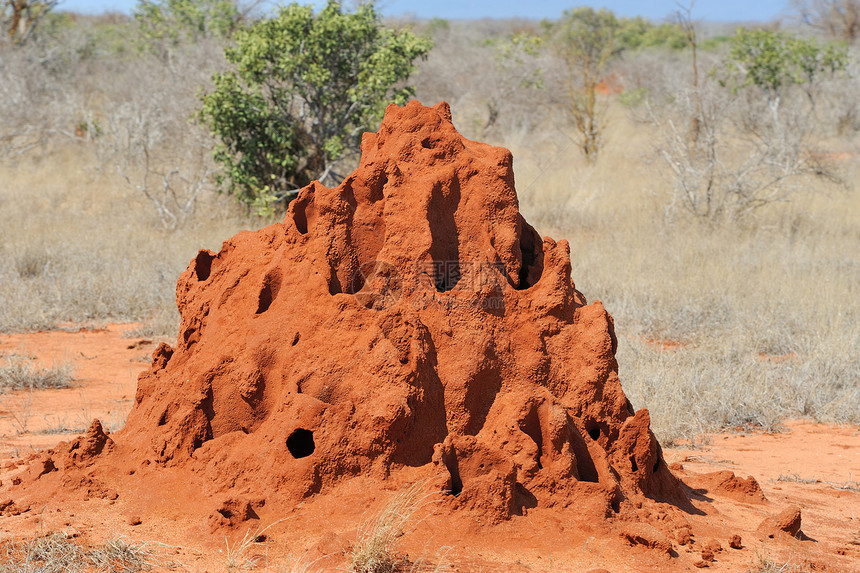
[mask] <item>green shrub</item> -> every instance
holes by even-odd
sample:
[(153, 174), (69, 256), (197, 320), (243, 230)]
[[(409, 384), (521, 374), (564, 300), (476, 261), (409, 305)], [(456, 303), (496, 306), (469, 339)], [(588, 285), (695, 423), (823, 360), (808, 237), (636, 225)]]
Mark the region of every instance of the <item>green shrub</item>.
[(786, 89), (793, 85), (802, 86), (812, 101), (813, 90), (823, 78), (847, 67), (848, 61), (847, 51), (842, 47), (832, 44), (822, 47), (812, 38), (808, 39), (764, 29), (749, 29), (739, 28), (730, 42), (730, 51), (725, 68), (728, 78), (722, 80), (722, 84), (731, 84), (733, 88), (755, 86), (765, 94), (773, 114), (777, 118), (779, 105)]
[(337, 181), (336, 164), (344, 155), (359, 148), (361, 132), (376, 128), (388, 103), (404, 104), (414, 91), (402, 83), (412, 74), (414, 60), (427, 54), (433, 44), (429, 39), (384, 27), (372, 3), (360, 5), (355, 12), (344, 12), (338, 2), (330, 1), (315, 15), (312, 7), (293, 3), (281, 9), (276, 17), (261, 21), (235, 35), (236, 46), (225, 51), (235, 70), (214, 76), (215, 90), (203, 96), (200, 117), (220, 141), (214, 156), (223, 169), (218, 180), (222, 189), (263, 213), (276, 203), (315, 179)]

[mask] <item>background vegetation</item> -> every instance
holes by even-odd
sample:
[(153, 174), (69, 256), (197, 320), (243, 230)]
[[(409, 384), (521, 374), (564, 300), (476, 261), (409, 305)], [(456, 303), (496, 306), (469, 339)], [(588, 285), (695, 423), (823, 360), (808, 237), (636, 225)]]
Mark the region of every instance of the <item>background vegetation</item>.
[[(657, 435), (667, 443), (724, 427), (775, 426), (788, 415), (834, 422), (860, 422), (860, 200), (849, 184), (858, 175), (858, 48), (830, 41), (855, 39), (845, 26), (826, 27), (806, 3), (797, 7), (798, 20), (737, 32), (733, 27), (698, 23), (682, 13), (662, 24), (571, 10), (561, 22), (507, 21), (385, 21), (385, 26), (432, 39), (435, 46), (407, 80), (423, 104), (447, 100), (462, 134), (512, 149), (522, 212), (541, 232), (571, 242), (574, 280), (589, 299), (600, 298), (616, 319), (621, 379), (635, 407), (650, 407)], [(235, 60), (224, 55), (262, 15), (221, 0), (141, 2), (133, 18), (115, 14), (88, 16), (48, 12), (26, 39), (0, 46), (0, 263), (0, 332), (47, 328), (69, 322), (137, 321), (149, 332), (175, 336), (176, 325), (174, 280), (200, 247), (214, 249), (242, 228), (257, 228), (275, 219), (251, 215), (231, 197), (218, 193), (225, 175), (212, 156), (220, 142), (200, 120), (201, 94), (214, 92), (216, 78), (232, 72)], [(592, 36), (607, 41), (603, 23), (611, 27), (611, 43), (592, 61), (570, 52), (573, 17), (586, 18)], [(356, 158), (345, 154), (337, 172), (349, 173)], [(771, 62), (771, 76), (751, 73), (761, 63)], [(777, 45), (777, 59), (760, 59)]]

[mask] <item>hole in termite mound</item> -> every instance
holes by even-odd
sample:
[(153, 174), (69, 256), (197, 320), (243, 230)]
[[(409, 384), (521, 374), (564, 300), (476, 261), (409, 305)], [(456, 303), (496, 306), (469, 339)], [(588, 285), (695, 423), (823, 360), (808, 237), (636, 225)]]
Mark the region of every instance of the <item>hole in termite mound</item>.
[(520, 429), (532, 439), (537, 448), (535, 459), (538, 469), (542, 469), (544, 464), (543, 455), (543, 435), (540, 418), (538, 413), (537, 408), (533, 408), (528, 414), (520, 423)]
[(443, 457), (445, 468), (450, 476), (450, 495), (457, 497), (463, 492), (463, 484), (459, 469), (459, 463), (456, 451), (451, 450)]
[(208, 279), (211, 273), (211, 265), (215, 255), (207, 250), (200, 250), (195, 258), (194, 271), (198, 281), (204, 281)]
[(455, 462), (447, 467), (450, 475), (450, 494), (455, 497), (459, 496), (462, 492), (463, 488), (462, 480), (459, 474), (459, 469), (455, 460)]
[(303, 458), (311, 455), (315, 449), (315, 445), (312, 431), (300, 428), (293, 431), (287, 439), (286, 443), (288, 450), (293, 457), (297, 459)]
[(269, 309), (280, 288), (281, 280), (280, 274), (275, 271), (270, 271), (263, 280), (263, 285), (259, 294), (258, 303), (256, 314), (261, 314)]
[(313, 226), (317, 216), (315, 204), (315, 192), (317, 187), (324, 188), (319, 182), (316, 181), (311, 184), (310, 192), (304, 194), (300, 193), (299, 197), (292, 201), (288, 209), (288, 213), (291, 213), (297, 231), (302, 235), (306, 235)]
[(535, 229), (526, 223), (524, 219), (520, 216), (521, 223), (523, 227), (520, 238), (521, 264), (518, 280), (517, 290), (524, 290), (533, 286), (538, 282), (542, 274), (544, 256), (542, 239)]

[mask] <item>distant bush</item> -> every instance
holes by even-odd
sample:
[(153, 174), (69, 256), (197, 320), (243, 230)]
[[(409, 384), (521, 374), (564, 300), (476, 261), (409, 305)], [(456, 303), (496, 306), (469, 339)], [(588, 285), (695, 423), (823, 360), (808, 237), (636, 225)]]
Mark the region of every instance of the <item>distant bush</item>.
[(624, 49), (632, 50), (663, 47), (675, 50), (685, 49), (688, 45), (688, 39), (683, 29), (677, 23), (669, 23), (655, 24), (648, 20), (641, 17), (620, 19), (620, 27), (617, 34), (619, 45)]
[(622, 24), (611, 10), (603, 9), (598, 11), (587, 6), (566, 11), (561, 19), (550, 27), (551, 44), (566, 67), (567, 109), (580, 135), (580, 147), (587, 160), (595, 161), (602, 145), (606, 105), (598, 100), (598, 87), (610, 62), (625, 50), (621, 38)]
[(236, 3), (232, 0), (139, 0), (134, 9), (134, 17), (139, 27), (140, 44), (143, 48), (166, 57), (170, 49), (184, 42), (192, 42), (211, 37), (220, 38), (229, 38), (240, 25), (241, 15)]
[(731, 85), (735, 91), (738, 87), (755, 86), (765, 95), (772, 112), (777, 120), (780, 103), (786, 91), (793, 86), (802, 86), (813, 105), (815, 92), (823, 78), (847, 67), (848, 57), (845, 48), (831, 44), (822, 47), (814, 40), (763, 29), (749, 30), (740, 27), (729, 43), (731, 50), (723, 68), (727, 78), (721, 80), (722, 85)]
[(745, 220), (765, 206), (785, 201), (794, 193), (815, 188), (812, 179), (824, 179), (836, 183), (843, 182), (832, 162), (822, 161), (823, 156), (815, 146), (822, 132), (815, 108), (823, 80), (848, 66), (846, 50), (834, 45), (820, 46), (813, 40), (767, 30), (739, 29), (729, 43), (729, 52), (704, 85), (679, 91), (663, 115), (651, 115), (664, 136), (657, 141), (658, 152), (669, 169), (674, 191), (672, 205), (710, 223)]
[(544, 39), (538, 35), (521, 32), (506, 36), (489, 38), (482, 43), (492, 49), (494, 67), (486, 65), (485, 72), (492, 70), (492, 78), (483, 85), (483, 101), (487, 109), (487, 119), (481, 130), (483, 136), (496, 127), (503, 109), (516, 92), (524, 90), (529, 91), (543, 88), (542, 69), (536, 64)]
[(800, 17), (801, 21), (815, 29), (824, 33), (837, 40), (853, 43), (860, 37), (860, 0), (791, 0), (790, 5)]

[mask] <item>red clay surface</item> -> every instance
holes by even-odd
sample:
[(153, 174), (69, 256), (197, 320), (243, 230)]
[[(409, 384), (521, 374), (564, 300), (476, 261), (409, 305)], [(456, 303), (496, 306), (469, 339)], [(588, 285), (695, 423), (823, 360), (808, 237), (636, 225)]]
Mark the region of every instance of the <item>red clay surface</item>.
[(73, 430), (82, 433), (94, 418), (99, 418), (108, 429), (118, 429), (122, 427), (133, 403), (137, 377), (150, 361), (155, 344), (152, 340), (137, 338), (123, 338), (124, 333), (132, 330), (136, 325), (124, 324), (99, 327), (69, 327), (64, 330), (26, 334), (0, 334), (0, 358), (13, 356), (27, 361), (36, 368), (45, 369), (54, 365), (69, 364), (73, 366), (76, 381), (71, 388), (28, 393), (0, 394), (0, 456), (5, 458), (23, 455), (34, 448), (43, 449), (53, 447)]

